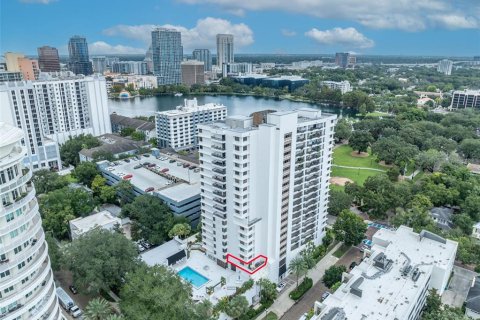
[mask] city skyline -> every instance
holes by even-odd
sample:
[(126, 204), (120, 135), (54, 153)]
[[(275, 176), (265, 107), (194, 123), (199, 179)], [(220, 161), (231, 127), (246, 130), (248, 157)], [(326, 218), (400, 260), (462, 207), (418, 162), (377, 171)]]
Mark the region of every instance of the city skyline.
[[(480, 6), (468, 0), (453, 4), (443, 0), (436, 0), (430, 3), (418, 3), (408, 0), (400, 7), (395, 3), (387, 3), (380, 8), (368, 0), (360, 8), (355, 5), (356, 0), (350, 0), (340, 4), (321, 3), (309, 4), (304, 0), (289, 2), (251, 1), (241, 2), (210, 0), (178, 0), (158, 1), (150, 0), (142, 3), (143, 15), (131, 15), (128, 10), (116, 10), (114, 15), (104, 15), (101, 7), (110, 7), (109, 2), (95, 3), (97, 10), (90, 10), (89, 0), (83, 6), (74, 8), (71, 1), (28, 0), (2, 2), (2, 12), (16, 12), (15, 19), (13, 15), (2, 15), (2, 28), (10, 32), (4, 33), (0, 50), (22, 52), (28, 55), (34, 55), (38, 46), (49, 45), (57, 48), (63, 57), (67, 52), (68, 39), (75, 34), (85, 36), (89, 44), (90, 55), (105, 54), (143, 54), (147, 51), (151, 29), (158, 26), (174, 28), (181, 32), (185, 53), (189, 54), (195, 49), (204, 48), (216, 53), (215, 34), (220, 33), (232, 33), (235, 38), (236, 53), (309, 54), (330, 54), (340, 51), (354, 52), (359, 55), (419, 55), (442, 56), (470, 56), (479, 54), (480, 47), (474, 39), (480, 37)], [(34, 27), (28, 22), (39, 16), (44, 17), (42, 24)], [(98, 23), (92, 24), (81, 23), (86, 13)], [(114, 5), (127, 8), (130, 4), (125, 1), (117, 1)], [(18, 24), (19, 19), (27, 23)]]

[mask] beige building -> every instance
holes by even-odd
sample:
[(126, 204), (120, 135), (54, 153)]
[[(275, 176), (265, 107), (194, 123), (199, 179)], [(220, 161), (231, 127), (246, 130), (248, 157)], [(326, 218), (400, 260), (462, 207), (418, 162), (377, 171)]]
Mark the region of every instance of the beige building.
[(199, 61), (195, 60), (188, 60), (181, 63), (182, 80), (182, 84), (190, 86), (194, 84), (205, 84), (204, 66), (204, 62)]
[(7, 52), (5, 55), (5, 60), (7, 67), (8, 72), (21, 72), (24, 80), (37, 80), (40, 72), (38, 62), (37, 60), (26, 58), (23, 54), (19, 53)]

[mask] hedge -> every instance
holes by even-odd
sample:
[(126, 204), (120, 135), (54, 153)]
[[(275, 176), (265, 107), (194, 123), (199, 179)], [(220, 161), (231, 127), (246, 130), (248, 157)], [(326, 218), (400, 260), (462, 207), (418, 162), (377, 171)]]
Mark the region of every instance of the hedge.
[(289, 294), (289, 297), (293, 300), (297, 300), (301, 298), (313, 285), (313, 281), (311, 278), (305, 277), (301, 284)]

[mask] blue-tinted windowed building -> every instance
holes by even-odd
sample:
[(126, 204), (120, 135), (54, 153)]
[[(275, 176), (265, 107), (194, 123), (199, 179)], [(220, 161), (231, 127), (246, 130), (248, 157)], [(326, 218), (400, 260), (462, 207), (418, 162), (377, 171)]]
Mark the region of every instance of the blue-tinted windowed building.
[(89, 75), (93, 74), (93, 69), (92, 64), (89, 60), (88, 44), (85, 37), (82, 37), (77, 35), (70, 38), (68, 46), (69, 54), (69, 68), (73, 73), (78, 74)]
[(157, 76), (157, 85), (182, 84), (181, 69), (181, 63), (183, 59), (183, 49), (181, 41), (181, 32), (172, 29), (158, 28), (152, 31), (152, 52), (154, 75)]

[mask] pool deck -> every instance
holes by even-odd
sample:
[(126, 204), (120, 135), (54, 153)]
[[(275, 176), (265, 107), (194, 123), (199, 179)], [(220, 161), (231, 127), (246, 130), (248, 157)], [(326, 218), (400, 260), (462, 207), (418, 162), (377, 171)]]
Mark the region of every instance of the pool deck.
[[(236, 272), (229, 269), (224, 269), (216, 264), (213, 260), (209, 259), (205, 254), (199, 251), (191, 250), (189, 258), (171, 267), (177, 272), (188, 266), (189, 267), (210, 280), (198, 288), (192, 285), (193, 300), (198, 300), (209, 299), (214, 305), (224, 296), (233, 294), (237, 287), (241, 286), (246, 281), (250, 278), (246, 273), (239, 271)], [(214, 292), (209, 296), (206, 291), (206, 287), (215, 286)], [(226, 279), (226, 284), (222, 288), (220, 285), (220, 280), (222, 276)]]

